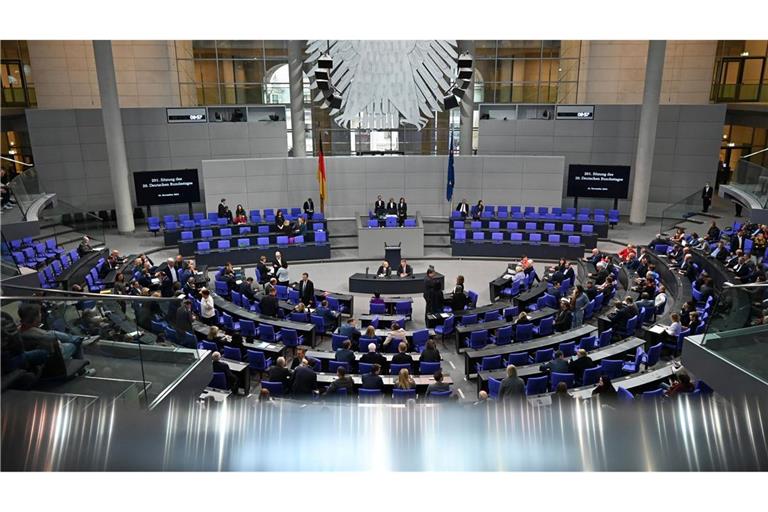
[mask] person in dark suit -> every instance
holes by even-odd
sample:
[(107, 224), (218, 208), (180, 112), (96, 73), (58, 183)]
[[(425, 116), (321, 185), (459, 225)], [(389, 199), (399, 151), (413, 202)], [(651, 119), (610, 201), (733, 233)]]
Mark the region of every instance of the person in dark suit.
[(387, 359), (381, 354), (376, 351), (377, 347), (375, 343), (371, 342), (368, 346), (368, 352), (361, 357), (360, 362), (368, 364), (372, 364), (379, 365), (381, 369), (385, 369), (387, 366)]
[(440, 313), (442, 308), (442, 303), (443, 295), (440, 286), (440, 282), (435, 276), (435, 272), (431, 268), (427, 270), (427, 274), (425, 278), (425, 290), (423, 296), (426, 302), (426, 313)]
[(285, 391), (287, 392), (291, 389), (292, 374), (290, 370), (286, 368), (286, 362), (284, 357), (281, 356), (277, 358), (276, 363), (268, 368), (266, 380), (270, 382), (281, 382)]
[(269, 316), (276, 317), (278, 313), (279, 306), (279, 302), (276, 295), (276, 289), (273, 288), (268, 295), (262, 297), (259, 304), (262, 314)]
[(566, 263), (566, 266), (562, 273), (563, 277), (563, 280), (568, 279), (570, 279), (571, 286), (575, 284), (575, 271), (572, 264), (570, 263)]
[(308, 273), (304, 272), (302, 275), (302, 280), (299, 281), (298, 285), (299, 297), (301, 301), (305, 306), (309, 306), (315, 302), (315, 291), (313, 282), (309, 278)]
[(167, 258), (167, 264), (163, 271), (171, 284), (179, 281), (179, 276), (178, 271), (180, 270), (176, 266), (176, 261), (172, 258)]
[(249, 300), (252, 301), (256, 300), (256, 289), (255, 291), (256, 284), (254, 278), (249, 276), (242, 282), (237, 287), (239, 292)]
[(392, 364), (413, 364), (413, 359), (411, 355), (406, 352), (408, 347), (406, 342), (401, 342), (398, 346), (398, 353), (393, 356), (392, 360)]
[(413, 273), (412, 267), (408, 264), (406, 259), (401, 259), (400, 264), (397, 270), (397, 275), (402, 278), (408, 277), (412, 277)]
[(731, 245), (730, 249), (733, 253), (737, 250), (744, 250), (744, 243), (747, 238), (743, 230), (739, 230), (736, 234), (731, 237)]
[(286, 220), (282, 211), (278, 210), (275, 215), (275, 217), (274, 222), (276, 231), (280, 232)]
[(82, 256), (94, 250), (90, 243), (90, 239), (88, 236), (84, 236), (77, 249), (78, 255)]
[(582, 381), (584, 372), (586, 369), (595, 367), (595, 363), (587, 354), (586, 349), (579, 349), (577, 352), (577, 358), (568, 364), (568, 372), (575, 374), (575, 381), (580, 384)]
[(259, 279), (258, 280), (259, 284), (264, 284), (268, 282), (270, 273), (266, 256), (261, 255), (255, 269), (259, 270), (258, 271), (258, 275)]
[(469, 205), (466, 200), (467, 199), (462, 199), (462, 201), (458, 203), (456, 209), (460, 214), (462, 218), (466, 219), (466, 218), (470, 213), (470, 209)]
[(314, 204), (312, 198), (310, 197), (304, 202), (303, 206), (303, 210), (307, 218), (307, 220), (312, 220), (314, 213)]
[(192, 302), (188, 299), (183, 302), (183, 306), (177, 309), (175, 317), (175, 326), (180, 339), (185, 333), (190, 332), (190, 333), (194, 332), (193, 327), (194, 316), (192, 312)]
[(427, 397), (433, 392), (441, 392), (450, 391), (450, 385), (443, 382), (443, 374), (441, 369), (439, 369), (434, 372), (433, 377), (435, 382), (429, 384), (426, 391), (425, 396)]
[(456, 280), (456, 284), (451, 294), (451, 307), (453, 311), (461, 311), (465, 308), (469, 301), (466, 293), (464, 287), (464, 275), (459, 275)]
[(480, 220), (482, 213), (484, 209), (484, 204), (482, 200), (479, 200), (477, 204), (477, 205), (472, 208), (472, 218), (475, 220)]
[(387, 277), (387, 278), (391, 276), (391, 267), (390, 267), (388, 262), (387, 261), (383, 261), (377, 271), (376, 276), (381, 278), (382, 277)]
[(436, 347), (435, 341), (431, 339), (427, 341), (426, 346), (420, 357), (420, 361), (427, 362), (441, 362), (441, 356), (439, 351)]
[(293, 377), (292, 392), (293, 397), (298, 398), (304, 398), (311, 397), (313, 393), (317, 388), (317, 373), (310, 367), (307, 359), (303, 358), (299, 366), (295, 369)]
[(404, 222), (407, 217), (407, 204), (404, 198), (405, 197), (401, 197), (399, 202), (397, 206), (397, 211), (399, 226), (403, 226)]
[(359, 332), (356, 326), (356, 321), (354, 318), (350, 317), (345, 324), (339, 327), (339, 334), (344, 336), (352, 340), (356, 333), (359, 339)]
[(221, 354), (215, 351), (212, 355), (212, 360), (213, 372), (219, 372), (224, 373), (226, 379), (227, 385), (233, 394), (237, 395), (239, 392), (238, 378), (225, 362), (221, 362)]
[(275, 251), (275, 260), (273, 263), (273, 269), (275, 274), (280, 267), (288, 268), (288, 261), (279, 251)]
[(709, 182), (707, 182), (704, 187), (701, 194), (703, 212), (707, 213), (711, 204), (714, 191)]
[(561, 350), (557, 350), (554, 354), (554, 359), (541, 365), (540, 370), (544, 372), (569, 373), (569, 367), (568, 363), (563, 354)]
[(374, 363), (371, 372), (366, 374), (362, 374), (362, 389), (377, 389), (381, 390), (383, 387), (383, 381), (380, 375), (382, 367), (380, 364)]
[(397, 204), (394, 200), (394, 198), (390, 198), (386, 205), (386, 214), (389, 215), (397, 215)]
[(379, 195), (374, 205), (374, 212), (375, 216), (380, 218), (384, 216), (386, 211), (386, 207), (385, 203), (380, 195)]
[(327, 331), (331, 331), (337, 327), (338, 319), (337, 315), (330, 309), (327, 300), (322, 300), (322, 302), (317, 306), (315, 310), (314, 315), (322, 317), (324, 319)]
[(335, 361), (349, 363), (350, 367), (355, 361), (355, 353), (351, 350), (352, 346), (351, 341), (347, 339), (343, 342), (342, 347), (336, 351), (335, 356)]
[(721, 262), (721, 263), (725, 263), (729, 255), (729, 253), (723, 241), (720, 241), (710, 254), (710, 257), (714, 258)]
[(568, 298), (564, 298), (560, 300), (560, 309), (556, 315), (554, 323), (554, 327), (557, 332), (562, 332), (566, 331), (570, 329), (572, 325), (572, 313), (570, 307), (570, 302)]
[(591, 252), (590, 256), (585, 258), (585, 261), (594, 265), (595, 265), (604, 258), (601, 252), (596, 248), (594, 248)]
[(231, 220), (232, 216), (231, 212), (229, 208), (226, 204), (226, 198), (222, 198), (218, 206), (218, 211), (217, 213), (219, 218), (227, 218)]
[(346, 370), (343, 366), (337, 367), (337, 379), (331, 383), (323, 394), (326, 395), (332, 395), (341, 389), (346, 389), (348, 395), (354, 394), (354, 382), (352, 378), (346, 374)]

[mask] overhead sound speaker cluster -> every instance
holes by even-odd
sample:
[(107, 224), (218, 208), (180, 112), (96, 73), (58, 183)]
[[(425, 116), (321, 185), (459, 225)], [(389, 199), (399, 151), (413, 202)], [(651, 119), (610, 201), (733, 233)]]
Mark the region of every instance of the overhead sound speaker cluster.
[(324, 107), (329, 107), (336, 110), (340, 109), (342, 105), (342, 101), (331, 81), (331, 77), (333, 66), (333, 59), (325, 53), (317, 59), (317, 65), (314, 71), (313, 76), (314, 83), (316, 87), (320, 92)]
[(473, 63), (473, 57), (467, 53), (459, 55), (458, 62), (458, 68), (457, 77), (446, 95), (443, 99), (443, 106), (445, 110), (449, 110), (458, 107), (466, 92), (472, 78), (474, 68)]

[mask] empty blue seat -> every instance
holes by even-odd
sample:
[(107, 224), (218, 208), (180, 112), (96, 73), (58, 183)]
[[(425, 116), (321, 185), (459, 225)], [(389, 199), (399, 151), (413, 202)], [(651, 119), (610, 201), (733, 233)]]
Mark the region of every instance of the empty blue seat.
[(558, 234), (549, 234), (548, 237), (548, 242), (550, 243), (554, 243), (559, 244), (560, 242), (561, 236)]
[(557, 387), (560, 382), (565, 382), (568, 388), (574, 387), (575, 381), (575, 375), (572, 373), (564, 373), (552, 372), (550, 376), (551, 379), (550, 384), (550, 389), (554, 391)]
[(485, 232), (481, 231), (474, 231), (473, 234), (472, 239), (475, 240), (484, 240), (485, 238)]
[(529, 235), (529, 241), (534, 242), (541, 242), (542, 238), (540, 237), (543, 236), (539, 233), (532, 233), (530, 234)]
[(223, 354), (221, 355), (225, 358), (239, 361), (242, 359), (242, 355), (240, 349), (236, 347), (225, 346), (223, 349)]
[(232, 236), (232, 229), (230, 228), (221, 228), (219, 234), (220, 236), (225, 237), (225, 236), (228, 237)]
[(491, 342), (496, 345), (504, 345), (512, 343), (512, 326), (507, 326), (498, 329), (495, 338), (493, 335), (491, 338)]
[(197, 251), (199, 252), (203, 252), (210, 251), (210, 242), (204, 241), (206, 242), (198, 242), (197, 245)]
[(593, 233), (594, 231), (594, 226), (590, 224), (583, 224), (581, 227), (581, 232), (584, 233)]
[(585, 369), (584, 373), (583, 373), (581, 385), (585, 386), (589, 385), (593, 385), (597, 384), (600, 376), (603, 372), (602, 368), (598, 365), (597, 367)]
[(464, 229), (456, 229), (454, 233), (454, 240), (463, 242), (466, 240), (466, 230)]
[(515, 341), (519, 342), (531, 340), (533, 336), (533, 324), (515, 324)]
[(230, 240), (218, 240), (217, 243), (217, 248), (220, 249), (229, 249), (231, 248), (231, 244)]
[(606, 375), (612, 379), (621, 376), (622, 366), (623, 368), (624, 363), (622, 360), (618, 360), (602, 359), (600, 365), (601, 372)]
[(562, 226), (562, 230), (568, 232), (572, 232), (576, 229), (574, 229), (574, 224), (566, 223), (565, 222)]
[(209, 229), (205, 229), (201, 230), (201, 238), (207, 239), (211, 239), (213, 236), (213, 231)]
[(555, 224), (553, 223), (544, 223), (543, 228), (544, 231), (555, 231)]
[(419, 374), (424, 375), (428, 375), (433, 374), (442, 367), (440, 362), (419, 362)]
[(568, 243), (574, 245), (580, 244), (581, 242), (581, 237), (577, 235), (572, 235), (568, 236)]
[(408, 390), (400, 389), (394, 389), (393, 392), (392, 398), (395, 400), (401, 401), (413, 398), (414, 400), (416, 397), (416, 389), (406, 389)]
[(491, 240), (497, 243), (502, 242), (503, 240), (503, 233), (499, 232), (493, 232), (491, 235)]
[(277, 236), (277, 244), (280, 245), (288, 245), (289, 241), (289, 238), (290, 237), (281, 235), (282, 236)]
[(246, 238), (239, 238), (241, 239), (237, 239), (237, 246), (240, 247), (249, 247), (250, 245), (250, 239)]
[(417, 226), (416, 219), (412, 218), (406, 218), (404, 221), (404, 227), (415, 227)]
[(260, 384), (263, 389), (268, 389), (270, 396), (275, 397), (281, 397), (284, 393), (283, 382), (272, 382), (263, 380)]
[(478, 331), (474, 331), (470, 333), (469, 343), (469, 347), (473, 349), (478, 349), (482, 348), (487, 345), (488, 341), (488, 330), (480, 330)]
[(500, 222), (496, 221), (490, 221), (489, 224), (489, 229), (500, 229)]
[(502, 368), (502, 355), (497, 355), (495, 356), (489, 356), (481, 358), (481, 362), (476, 364), (476, 369), (477, 373), (484, 371), (490, 371), (500, 369)]
[(222, 372), (213, 372), (212, 378), (208, 386), (209, 387), (220, 390), (228, 390), (229, 388), (227, 385), (225, 374)]
[(550, 361), (554, 359), (554, 348), (548, 348), (546, 349), (540, 349), (536, 351), (534, 357), (531, 358), (530, 363), (542, 363)]
[(546, 393), (547, 389), (547, 384), (548, 378), (546, 375), (541, 377), (532, 377), (528, 379), (526, 383), (525, 392), (527, 396)]
[(368, 227), (371, 228), (377, 228), (379, 227), (379, 223), (377, 219), (373, 218), (368, 220)]
[(537, 228), (537, 223), (535, 222), (526, 222), (525, 225), (525, 230), (529, 231), (538, 229)]
[(519, 242), (523, 240), (523, 234), (518, 232), (515, 232), (510, 234), (510, 241), (515, 241)]
[(155, 234), (160, 230), (160, 219), (157, 217), (148, 217), (147, 219), (148, 227), (148, 231), (149, 231)]
[(269, 238), (267, 237), (257, 237), (257, 245), (262, 246), (270, 245), (269, 244)]

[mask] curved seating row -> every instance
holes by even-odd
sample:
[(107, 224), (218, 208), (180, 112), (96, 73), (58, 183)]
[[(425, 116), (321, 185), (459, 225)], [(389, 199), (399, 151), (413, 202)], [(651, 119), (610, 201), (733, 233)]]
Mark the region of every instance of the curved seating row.
[(403, 220), (403, 225), (400, 226), (397, 216), (388, 216), (382, 221), (377, 218), (369, 218), (367, 222), (366, 227), (370, 229), (383, 228), (399, 228), (397, 227), (413, 228), (417, 227), (417, 221), (415, 217), (408, 217)]
[[(616, 225), (619, 222), (620, 212), (614, 209), (608, 210), (596, 207), (593, 211), (589, 208), (575, 208), (547, 207), (521, 206), (513, 205), (508, 207), (504, 204), (497, 207), (492, 205), (485, 205), (483, 211), (479, 214), (480, 218), (496, 218), (500, 219), (513, 218), (533, 218), (571, 220), (594, 220), (597, 222), (609, 222)], [(462, 217), (458, 211), (454, 211), (450, 214), (452, 219)], [(473, 217), (477, 214), (477, 206), (472, 206), (470, 212)]]
[(229, 234), (217, 237), (207, 236), (200, 238), (191, 238), (191, 232), (180, 239), (178, 243), (179, 253), (185, 256), (191, 256), (198, 252), (208, 251), (212, 249), (247, 248), (253, 246), (265, 247), (270, 245), (275, 246), (301, 245), (308, 243), (312, 243), (320, 245), (328, 243), (327, 231), (309, 232), (305, 235), (291, 236), (274, 234), (270, 235), (258, 234), (260, 235), (242, 234), (233, 236)]

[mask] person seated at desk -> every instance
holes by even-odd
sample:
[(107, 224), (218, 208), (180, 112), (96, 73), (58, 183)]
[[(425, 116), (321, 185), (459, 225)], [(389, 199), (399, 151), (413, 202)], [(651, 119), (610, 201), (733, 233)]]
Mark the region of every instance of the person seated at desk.
[(443, 378), (444, 378), (442, 370), (439, 369), (434, 372), (433, 377), (435, 382), (429, 384), (426, 391), (425, 396), (429, 396), (433, 392), (443, 392), (450, 391), (450, 385), (443, 382)]
[(211, 355), (212, 361), (213, 372), (217, 372), (224, 373), (226, 379), (227, 385), (233, 394), (237, 395), (239, 393), (238, 378), (226, 363), (221, 361), (221, 354), (217, 351)]
[(687, 327), (690, 331), (693, 335), (702, 322), (700, 321), (699, 312), (696, 310), (692, 310), (689, 315), (689, 322)]
[(336, 373), (337, 377), (327, 388), (323, 394), (326, 395), (331, 395), (335, 394), (342, 389), (346, 389), (348, 395), (354, 394), (354, 382), (352, 378), (346, 374), (348, 370), (343, 366), (339, 366)]
[(278, 210), (275, 215), (275, 220), (274, 220), (276, 231), (280, 232), (286, 220), (282, 211)]
[(369, 304), (385, 304), (385, 300), (381, 297), (379, 292), (375, 293), (373, 297), (370, 299)]
[(376, 275), (376, 277), (381, 278), (387, 277), (385, 278), (387, 278), (391, 276), (391, 269), (388, 262), (384, 260), (378, 269)]
[(397, 203), (395, 202), (393, 197), (392, 196), (388, 202), (387, 201), (386, 208), (386, 215), (397, 215)]
[(615, 289), (615, 283), (613, 277), (609, 275), (605, 280), (602, 285), (596, 287), (599, 293), (603, 293), (604, 297), (612, 294)]
[(610, 274), (604, 261), (601, 261), (596, 264), (597, 273), (589, 273), (588, 277), (592, 278), (598, 286), (602, 285)]
[(670, 397), (678, 396), (681, 394), (692, 393), (695, 391), (695, 387), (691, 380), (690, 375), (682, 369), (680, 372), (672, 376), (672, 384), (670, 385), (663, 383), (661, 385), (666, 388), (665, 396)]
[(397, 270), (397, 275), (402, 278), (411, 277), (413, 276), (413, 271), (412, 267), (408, 264), (406, 259), (404, 258), (400, 260), (400, 265)]
[(737, 250), (726, 258), (725, 265), (728, 268), (732, 270), (738, 265), (740, 260), (743, 255), (743, 251)]
[(322, 317), (325, 321), (326, 327), (329, 331), (333, 331), (336, 327), (337, 322), (338, 320), (337, 316), (330, 308), (327, 300), (322, 300), (315, 310), (314, 315)]
[(241, 204), (238, 204), (236, 208), (235, 214), (233, 220), (235, 224), (247, 224), (248, 220), (246, 212), (244, 208)]
[(78, 255), (82, 256), (88, 253), (94, 251), (90, 243), (90, 238), (84, 235), (77, 249)]
[(284, 220), (282, 225), (278, 230), (280, 234), (289, 236), (294, 234), (294, 229), (290, 221), (286, 219), (287, 220)]
[(436, 347), (435, 340), (429, 339), (426, 344), (425, 348), (420, 357), (420, 361), (425, 362), (441, 362), (441, 356), (439, 351)]
[(307, 224), (303, 217), (298, 217), (296, 224), (293, 229), (292, 234), (296, 236), (306, 236), (308, 229)]
[(376, 389), (381, 390), (383, 389), (383, 381), (380, 375), (382, 367), (379, 363), (374, 363), (372, 367), (371, 372), (362, 375), (362, 389), (370, 389), (372, 390)]
[(624, 262), (628, 262), (631, 258), (636, 257), (636, 250), (635, 245), (629, 244), (624, 248), (617, 253), (618, 257)]
[(710, 242), (714, 242), (719, 240), (721, 235), (721, 231), (714, 220), (713, 220), (707, 232), (707, 237)]
[(554, 354), (554, 359), (539, 366), (540, 371), (547, 373), (569, 373), (569, 364), (561, 350), (556, 350)]
[(517, 325), (523, 325), (530, 324), (532, 323), (528, 315), (525, 311), (521, 311), (517, 317), (515, 321), (516, 326)]
[(391, 329), (387, 335), (383, 343), (382, 347), (387, 347), (393, 340), (398, 342), (405, 343), (407, 349), (406, 331), (401, 327), (397, 321), (392, 323)]
[(267, 371), (267, 376), (266, 380), (270, 382), (281, 382), (285, 391), (290, 392), (292, 377), (292, 372), (286, 368), (286, 362), (285, 357), (281, 356), (276, 359), (275, 364), (269, 367)]
[(560, 309), (555, 318), (554, 327), (557, 332), (563, 332), (571, 329), (573, 319), (570, 304), (570, 300), (566, 298), (562, 298), (560, 301)]
[(218, 326), (213, 325), (209, 327), (207, 335), (205, 341), (216, 343), (219, 347), (226, 339), (226, 335), (220, 331)]
[(314, 215), (314, 206), (313, 199), (310, 197), (304, 202), (303, 207), (303, 211), (306, 216), (307, 220), (312, 220)]
[(592, 390), (592, 396), (600, 396), (602, 400), (612, 400), (617, 396), (617, 392), (611, 381), (610, 377), (604, 374), (599, 377), (598, 385)]
[(346, 362), (350, 364), (350, 369), (355, 360), (355, 353), (351, 350), (352, 346), (352, 342), (348, 339), (343, 342), (342, 347), (338, 349), (335, 353), (335, 361), (342, 362)]
[(260, 309), (262, 314), (268, 316), (277, 317), (279, 308), (279, 302), (275, 292), (277, 292), (275, 288), (271, 288), (268, 295), (262, 297), (259, 303)]
[(268, 280), (268, 281), (264, 286), (264, 293), (268, 295), (270, 291), (270, 290), (274, 289), (276, 290), (277, 283), (277, 279), (273, 277)]
[(317, 388), (317, 375), (313, 368), (310, 365), (308, 359), (304, 357), (297, 368), (295, 369), (293, 377), (292, 392), (293, 397), (298, 398), (304, 398), (311, 397)]
[(574, 374), (576, 383), (581, 384), (582, 382), (584, 371), (587, 369), (594, 368), (597, 364), (588, 356), (586, 349), (577, 349), (577, 358), (568, 364), (568, 372)]
[(377, 352), (377, 348), (376, 343), (372, 342), (368, 344), (368, 352), (361, 356), (360, 362), (368, 364), (378, 364), (383, 369), (387, 367), (387, 361), (386, 357), (381, 354)]
[(343, 325), (339, 327), (339, 334), (344, 336), (355, 342), (359, 339), (360, 335), (359, 331), (356, 327), (356, 320), (351, 317)]
[(469, 302), (467, 295), (464, 288), (464, 275), (459, 275), (456, 280), (456, 284), (450, 295), (451, 310), (456, 311), (462, 311), (466, 306)]
[(404, 198), (405, 197), (401, 197), (397, 207), (398, 224), (403, 227), (404, 222), (407, 217), (407, 204)]
[(588, 299), (591, 301), (596, 297), (599, 292), (595, 286), (595, 285), (594, 281), (589, 280), (591, 281), (587, 281), (586, 286), (584, 290), (584, 292)]
[(472, 218), (475, 220), (480, 220), (482, 213), (484, 209), (484, 204), (482, 200), (479, 200), (477, 204), (472, 209)]
[(462, 199), (462, 201), (458, 203), (457, 208), (456, 206), (456, 211), (460, 213), (460, 216), (465, 220), (470, 213), (470, 208), (468, 203), (466, 199)]
[(238, 285), (238, 291), (249, 300), (252, 301), (256, 300), (257, 286), (258, 286), (253, 277), (248, 276), (245, 280)]
[(707, 299), (714, 296), (715, 292), (713, 281), (712, 277), (705, 277), (702, 284), (700, 287), (701, 300), (706, 302)]
[(584, 258), (584, 262), (590, 263), (594, 265), (598, 265), (596, 264), (603, 259), (603, 255), (597, 248), (593, 248), (591, 252), (590, 256)]
[(384, 217), (386, 212), (386, 206), (383, 200), (381, 195), (378, 195), (376, 201), (374, 205), (374, 215), (379, 218)]
[(392, 364), (413, 364), (413, 359), (411, 355), (407, 353), (408, 346), (405, 341), (401, 341), (398, 346), (398, 353), (394, 355), (391, 361)]
[(415, 382), (410, 375), (410, 371), (406, 368), (402, 368), (399, 373), (395, 388), (403, 390), (414, 389), (416, 388)]
[(746, 256), (742, 256), (739, 260), (738, 264), (733, 269), (735, 273), (737, 278), (743, 283), (749, 282), (751, 277), (755, 270), (755, 266), (752, 260)]
[(288, 263), (287, 259), (282, 255), (280, 251), (275, 251), (275, 259), (272, 265), (273, 267), (273, 272), (276, 273), (279, 267), (287, 267)]
[[(54, 344), (58, 344), (62, 355), (65, 360), (72, 359), (83, 359), (83, 347), (96, 341), (98, 336), (87, 337), (75, 336), (65, 332), (54, 330), (45, 330), (40, 327), (42, 323), (42, 313), (40, 305), (35, 303), (22, 303), (17, 310), (20, 320), (19, 332), (24, 346), (24, 351), (43, 350), (50, 356), (55, 353)], [(91, 368), (89, 374), (96, 373)]]

